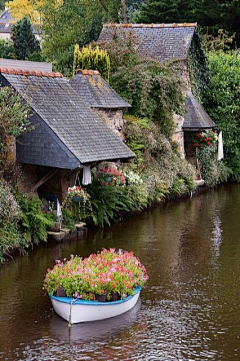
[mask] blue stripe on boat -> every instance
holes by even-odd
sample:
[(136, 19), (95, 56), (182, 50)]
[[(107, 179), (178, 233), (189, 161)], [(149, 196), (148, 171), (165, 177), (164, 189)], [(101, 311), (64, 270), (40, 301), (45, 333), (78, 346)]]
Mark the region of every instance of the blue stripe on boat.
[[(134, 296), (128, 296), (127, 298), (116, 301), (104, 302), (94, 301), (77, 299), (73, 304), (76, 305), (90, 305), (97, 306), (102, 305), (106, 306), (120, 304), (125, 302), (131, 299)], [(75, 298), (65, 297), (58, 297), (51, 295), (49, 295), (51, 299), (55, 300), (59, 302), (71, 304), (71, 303), (74, 299)], [(134, 295), (141, 291), (141, 287), (139, 286), (135, 288)]]

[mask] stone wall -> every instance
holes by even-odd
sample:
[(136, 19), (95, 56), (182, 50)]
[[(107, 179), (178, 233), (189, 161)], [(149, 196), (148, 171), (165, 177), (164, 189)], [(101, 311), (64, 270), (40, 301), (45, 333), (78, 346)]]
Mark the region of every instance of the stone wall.
[[(26, 195), (31, 195), (33, 186), (36, 184), (37, 180), (37, 167), (36, 165), (24, 164), (18, 164), (18, 173), (17, 180), (18, 190)], [(37, 192), (35, 192), (35, 195), (37, 195)]]
[(72, 187), (75, 183), (76, 177), (79, 170), (75, 170), (73, 171), (65, 169), (58, 169), (56, 173), (49, 179), (45, 182), (33, 193), (33, 188), (38, 181), (43, 177), (50, 171), (56, 169), (54, 168), (46, 167), (27, 164), (18, 164), (18, 171), (17, 182), (19, 191), (27, 195), (35, 194), (37, 196), (41, 196), (49, 194), (56, 195), (61, 202), (67, 193), (68, 187)]
[[(184, 117), (176, 114), (173, 116), (173, 120), (175, 125), (175, 130), (172, 138), (178, 145), (178, 149), (180, 154), (182, 158), (186, 158), (185, 150), (184, 137), (184, 132), (182, 128), (183, 126), (184, 121)], [(188, 69), (187, 68), (186, 62), (182, 62), (181, 65), (181, 70), (179, 70), (178, 74), (177, 74), (180, 79), (181, 80), (183, 85), (182, 92), (184, 97), (187, 97), (188, 94), (191, 90), (190, 78)]]
[(184, 133), (182, 128), (184, 120), (184, 117), (180, 116), (175, 114), (173, 117), (173, 120), (176, 127), (172, 138), (177, 144), (178, 146), (178, 150), (180, 154), (183, 159), (185, 158), (184, 137)]
[(123, 115), (123, 110), (121, 109), (105, 109), (93, 108), (93, 109), (103, 120), (110, 128), (113, 132), (119, 136), (123, 141), (124, 136), (123, 135), (124, 122)]

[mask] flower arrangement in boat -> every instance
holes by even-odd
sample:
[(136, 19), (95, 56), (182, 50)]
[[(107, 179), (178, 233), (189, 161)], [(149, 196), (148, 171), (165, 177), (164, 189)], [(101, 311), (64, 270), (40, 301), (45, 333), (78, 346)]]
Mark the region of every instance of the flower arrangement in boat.
[(216, 132), (212, 130), (207, 130), (209, 131), (200, 132), (195, 134), (193, 138), (193, 147), (198, 148), (202, 148), (205, 146), (211, 147), (215, 147), (216, 143), (217, 143), (218, 137)]
[(63, 259), (65, 261), (56, 260), (56, 264), (52, 269), (48, 269), (44, 281), (44, 287), (50, 295), (54, 295), (60, 287), (64, 289), (67, 297), (71, 297), (88, 300), (97, 300), (99, 295), (106, 295), (106, 299), (110, 300), (114, 293), (118, 294), (119, 298), (125, 298), (129, 295), (133, 295), (134, 291), (137, 286), (143, 287), (148, 278), (146, 269), (141, 263), (139, 259), (131, 252), (124, 251), (120, 249), (116, 251), (114, 248), (108, 249), (103, 249), (99, 254), (92, 254), (88, 257), (84, 259), (80, 257), (71, 255), (70, 260)]

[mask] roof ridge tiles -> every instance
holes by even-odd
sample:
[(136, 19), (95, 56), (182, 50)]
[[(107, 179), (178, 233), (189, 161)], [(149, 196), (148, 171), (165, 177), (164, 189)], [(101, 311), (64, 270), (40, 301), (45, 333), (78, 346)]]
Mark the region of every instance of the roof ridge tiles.
[(76, 73), (76, 74), (89, 75), (100, 75), (99, 71), (95, 70), (85, 69), (81, 70), (83, 69), (78, 69)]
[(144, 23), (138, 24), (134, 24), (130, 23), (130, 24), (123, 23), (117, 24), (119, 23), (105, 23), (104, 22), (103, 27), (107, 27), (126, 28), (168, 28), (191, 27), (195, 27), (197, 26), (197, 22), (193, 23), (170, 23), (152, 24), (154, 23), (148, 24), (142, 24)]
[(48, 77), (56, 78), (57, 77), (63, 77), (63, 75), (59, 72), (54, 72), (40, 71), (30, 70), (16, 69), (4, 68), (0, 68), (0, 73), (12, 74), (17, 75), (29, 76)]

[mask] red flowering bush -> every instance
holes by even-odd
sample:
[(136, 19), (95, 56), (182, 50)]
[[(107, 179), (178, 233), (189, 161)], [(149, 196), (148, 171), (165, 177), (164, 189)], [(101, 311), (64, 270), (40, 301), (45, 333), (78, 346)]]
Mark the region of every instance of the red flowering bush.
[(194, 136), (193, 141), (193, 147), (198, 148), (203, 148), (204, 146), (215, 147), (216, 144), (218, 139), (216, 132), (212, 131), (213, 130), (208, 130), (208, 131), (196, 133)]
[(138, 258), (131, 252), (120, 250), (117, 251), (113, 248), (109, 250), (103, 249), (99, 254), (92, 254), (87, 258), (83, 259), (77, 256), (71, 256), (70, 260), (64, 260), (64, 262), (57, 260), (53, 269), (48, 269), (44, 282), (44, 287), (50, 295), (54, 294), (58, 288), (63, 287), (68, 297), (75, 297), (81, 299), (95, 300), (97, 295), (106, 294), (108, 299), (110, 299), (112, 292), (117, 292), (123, 299), (128, 295), (133, 295), (136, 287), (139, 286), (143, 287), (148, 278), (147, 272), (145, 268), (140, 262)]
[(123, 174), (121, 170), (118, 170), (112, 167), (109, 168), (107, 167), (100, 169), (100, 174), (104, 182), (109, 185), (112, 184), (125, 185), (126, 179), (125, 181), (125, 177)]

